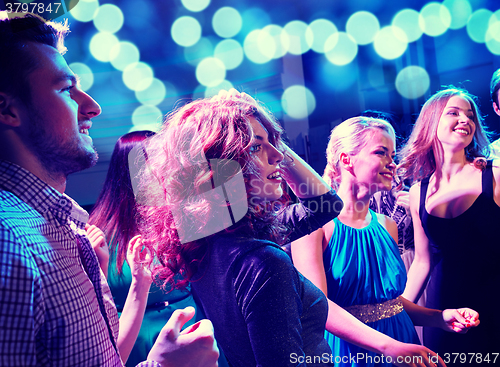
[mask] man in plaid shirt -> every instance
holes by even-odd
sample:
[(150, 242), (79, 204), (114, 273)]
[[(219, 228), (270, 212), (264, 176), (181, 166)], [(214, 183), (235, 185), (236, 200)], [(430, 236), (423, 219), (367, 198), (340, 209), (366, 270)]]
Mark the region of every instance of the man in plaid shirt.
[[(91, 119), (101, 114), (100, 106), (78, 86), (77, 79), (62, 56), (64, 49), (63, 40), (68, 28), (54, 23), (46, 23), (39, 17), (29, 14), (12, 15), (0, 11), (0, 366), (122, 366), (116, 343), (118, 328), (118, 317), (111, 295), (85, 231), (88, 214), (64, 193), (67, 175), (90, 167), (96, 163), (97, 155), (88, 132), (92, 124)], [(175, 313), (163, 329), (143, 366), (215, 366), (218, 354), (210, 321), (204, 320), (193, 328), (180, 332), (182, 325), (193, 316), (193, 310), (188, 309)]]

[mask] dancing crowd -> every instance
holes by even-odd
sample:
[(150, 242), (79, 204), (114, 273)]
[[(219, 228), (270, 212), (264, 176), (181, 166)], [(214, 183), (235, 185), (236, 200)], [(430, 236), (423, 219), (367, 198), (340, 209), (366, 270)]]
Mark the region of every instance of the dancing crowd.
[[(82, 90), (63, 56), (67, 26), (44, 21), (30, 14), (0, 18), (0, 366), (261, 366), (442, 366), (463, 364), (452, 356), (466, 353), (468, 366), (495, 362), (500, 352), (500, 322), (495, 313), (495, 290), (500, 282), (500, 249), (495, 229), (500, 221), (500, 174), (497, 143), (491, 143), (474, 95), (452, 85), (436, 92), (424, 104), (407, 141), (397, 144), (398, 136), (385, 113), (365, 113), (342, 122), (332, 129), (326, 149), (327, 163), (322, 177), (287, 145), (283, 128), (269, 110), (249, 95), (234, 89), (188, 103), (166, 114), (160, 132), (136, 131), (120, 137), (113, 152), (105, 182), (90, 215), (65, 193), (67, 175), (92, 167), (98, 159), (89, 134), (93, 119), (102, 112), (98, 103)], [(500, 117), (500, 68), (492, 75), (491, 94), (494, 110)]]

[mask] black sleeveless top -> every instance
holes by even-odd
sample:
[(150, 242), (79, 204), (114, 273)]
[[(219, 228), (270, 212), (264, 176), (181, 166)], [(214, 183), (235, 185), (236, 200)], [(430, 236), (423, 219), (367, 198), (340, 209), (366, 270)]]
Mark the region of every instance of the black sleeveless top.
[(492, 162), (488, 161), (487, 167), (482, 171), (482, 192), (465, 212), (454, 218), (441, 218), (429, 214), (425, 207), (429, 178), (424, 179), (421, 184), (419, 213), (423, 228), (430, 242), (431, 264), (431, 274), (427, 290), (427, 307), (439, 309), (469, 307), (479, 312), (481, 324), (464, 335), (446, 332), (435, 328), (424, 328), (424, 344), (441, 355), (445, 353), (496, 353), (500, 352), (500, 316), (496, 310), (500, 301), (500, 207), (494, 202)]

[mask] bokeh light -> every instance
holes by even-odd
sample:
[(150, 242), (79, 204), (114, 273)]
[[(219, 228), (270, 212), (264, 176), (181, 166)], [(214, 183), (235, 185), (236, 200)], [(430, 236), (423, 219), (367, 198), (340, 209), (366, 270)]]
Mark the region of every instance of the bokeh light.
[(136, 108), (132, 114), (132, 122), (134, 126), (128, 132), (143, 130), (149, 130), (153, 131), (158, 132), (161, 126), (161, 122), (162, 114), (161, 110), (155, 106), (142, 105)]
[(257, 64), (262, 64), (270, 61), (276, 52), (276, 48), (274, 38), (269, 35), (269, 33), (259, 30), (255, 30), (250, 32), (245, 39), (243, 47), (246, 57), (251, 61)]
[(212, 87), (216, 86), (222, 82), (225, 78), (226, 74), (226, 70), (223, 62), (217, 58), (213, 57), (208, 57), (201, 61), (196, 68), (196, 77), (199, 83), (207, 87)]
[(312, 42), (310, 42), (311, 49), (318, 53), (325, 53), (325, 43), (328, 38), (332, 35), (338, 32), (337, 28), (330, 20), (324, 19), (317, 19), (310, 23), (308, 27), (310, 31), (305, 34), (312, 34)]
[(397, 90), (403, 98), (411, 99), (415, 99), (420, 97), (424, 95), (428, 90), (430, 86), (430, 78), (427, 72), (424, 68), (417, 66), (408, 66), (399, 72), (396, 78), (395, 85)]
[(223, 38), (229, 38), (233, 37), (240, 32), (242, 25), (242, 18), (239, 12), (235, 9), (231, 7), (222, 7), (216, 11), (212, 19), (212, 26), (214, 30), (217, 35)]
[[(312, 33), (307, 24), (301, 21), (295, 20), (286, 24), (283, 29), (289, 37), (290, 41), (288, 52), (295, 55), (300, 55), (306, 52), (310, 49), (312, 41)], [(307, 40), (310, 39), (310, 44)]]
[(489, 26), (490, 19), (493, 14), (490, 10), (484, 9), (479, 9), (472, 14), (469, 19), (466, 26), (467, 32), (470, 38), (475, 42), (480, 43), (484, 43), (486, 40), (486, 34), (488, 30)]
[(139, 50), (136, 45), (130, 42), (126, 41), (122, 41), (114, 45), (111, 49), (109, 54), (109, 58), (112, 65), (115, 69), (123, 71), (127, 66), (140, 60), (140, 54)]
[(236, 68), (242, 63), (244, 56), (243, 48), (238, 41), (231, 39), (225, 39), (218, 43), (214, 51), (214, 56), (222, 61), (224, 65), (227, 70), (231, 70)]
[(70, 69), (78, 76), (80, 83), (80, 87), (83, 91), (87, 91), (88, 90), (92, 87), (94, 80), (94, 76), (92, 71), (88, 65), (79, 62), (75, 62), (70, 64), (69, 65)]
[(407, 40), (406, 34), (401, 28), (394, 26), (386, 26), (379, 31), (376, 36), (374, 40), (374, 48), (378, 55), (385, 59), (391, 60), (400, 57), (406, 50), (408, 45)]
[(427, 35), (436, 37), (442, 35), (447, 31), (451, 24), (451, 16), (450, 12), (447, 7), (441, 4), (434, 2), (430, 2), (422, 8), (419, 18), (419, 23), (422, 30)]
[(182, 16), (174, 21), (171, 28), (171, 35), (173, 39), (178, 45), (186, 47), (192, 46), (198, 42), (201, 36), (201, 26), (199, 22), (194, 18), (189, 16)]
[(143, 90), (134, 92), (138, 101), (145, 105), (155, 106), (161, 103), (164, 99), (166, 95), (166, 88), (164, 84), (161, 80), (154, 78), (153, 79), (149, 87), (148, 87)]
[(192, 46), (184, 48), (184, 58), (190, 65), (197, 66), (199, 62), (205, 58), (212, 56), (214, 51), (214, 47), (210, 39), (206, 37), (201, 37), (197, 43)]
[(70, 10), (70, 14), (77, 20), (81, 22), (89, 22), (93, 20), (95, 12), (99, 8), (99, 4), (98, 0), (80, 0), (76, 6)]
[(137, 62), (127, 66), (123, 72), (122, 78), (125, 85), (130, 89), (134, 91), (140, 91), (144, 90), (150, 86), (153, 81), (154, 75), (152, 68), (147, 64), (143, 62)]
[[(287, 33), (279, 26), (271, 24), (262, 29), (262, 32), (267, 33), (271, 37), (273, 41), (268, 40), (273, 46), (269, 46), (269, 51), (265, 53), (268, 53), (274, 49), (274, 54), (270, 55), (272, 58), (277, 59), (283, 57), (287, 53), (290, 46), (290, 39)], [(267, 35), (261, 35), (261, 39), (267, 39)]]
[(418, 40), (422, 36), (423, 32), (419, 24), (419, 13), (412, 9), (404, 9), (397, 13), (393, 18), (392, 25), (399, 28), (404, 31), (407, 37), (407, 42), (410, 43)]
[(93, 36), (90, 42), (89, 48), (91, 53), (94, 58), (100, 61), (105, 62), (110, 62), (110, 50), (118, 44), (119, 44), (119, 40), (114, 34), (106, 32), (99, 32)]
[(468, 0), (445, 0), (442, 4), (448, 9), (451, 15), (451, 20), (450, 29), (459, 29), (465, 26), (469, 18), (472, 13), (472, 8)]
[(281, 100), (282, 106), (287, 115), (294, 119), (303, 119), (310, 115), (315, 109), (316, 105), (316, 100), (314, 94), (307, 88), (303, 86), (299, 85), (295, 85), (286, 89), (283, 94)]
[(207, 8), (210, 3), (210, 0), (181, 0), (183, 6), (187, 9), (193, 12), (198, 12), (202, 11)]
[(380, 25), (378, 20), (376, 16), (369, 12), (365, 11), (360, 11), (351, 15), (348, 20), (346, 26), (346, 32), (352, 36), (356, 42), (360, 45), (366, 45), (372, 42), (375, 36), (380, 29)]
[(93, 21), (94, 25), (99, 31), (104, 32), (116, 33), (118, 31), (122, 28), (124, 21), (124, 16), (121, 10), (118, 6), (111, 4), (105, 4), (100, 6), (95, 13)]
[(486, 46), (491, 53), (495, 55), (500, 55), (500, 10), (497, 10), (490, 18), (487, 32), (485, 36), (485, 42)]
[(353, 61), (356, 56), (358, 52), (358, 46), (353, 37), (345, 32), (338, 32), (328, 37), (325, 43), (325, 56), (329, 61), (335, 65), (345, 65)]

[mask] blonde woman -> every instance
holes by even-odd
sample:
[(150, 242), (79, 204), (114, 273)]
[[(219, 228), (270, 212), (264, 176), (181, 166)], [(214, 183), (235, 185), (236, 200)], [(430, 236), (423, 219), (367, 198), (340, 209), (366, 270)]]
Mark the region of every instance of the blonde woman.
[[(344, 366), (384, 366), (418, 360), (396, 355), (377, 356), (378, 346), (400, 343), (402, 350), (416, 350), (427, 356), (414, 365), (432, 365), (439, 360), (431, 351), (424, 347), (416, 345), (419, 341), (413, 324), (435, 326), (451, 332), (463, 333), (477, 322), (470, 322), (467, 318), (477, 316), (471, 309), (449, 309), (442, 311), (423, 308), (401, 297), (406, 283), (406, 271), (397, 246), (397, 225), (392, 219), (369, 210), (370, 199), (375, 192), (390, 190), (396, 166), (393, 160), (395, 153), (395, 132), (387, 121), (366, 117), (355, 117), (343, 122), (332, 131), (327, 150), (328, 161), (324, 176), (325, 180), (334, 187), (344, 203), (344, 207), (336, 218), (311, 235), (292, 244), (292, 253), (295, 266), (327, 295), (331, 311), (341, 306), (368, 326), (361, 338), (362, 343), (352, 337), (357, 334), (354, 329), (346, 328), (332, 312), (327, 321), (325, 336), (338, 360), (338, 364)], [(361, 355), (366, 357), (353, 359), (348, 357)]]

